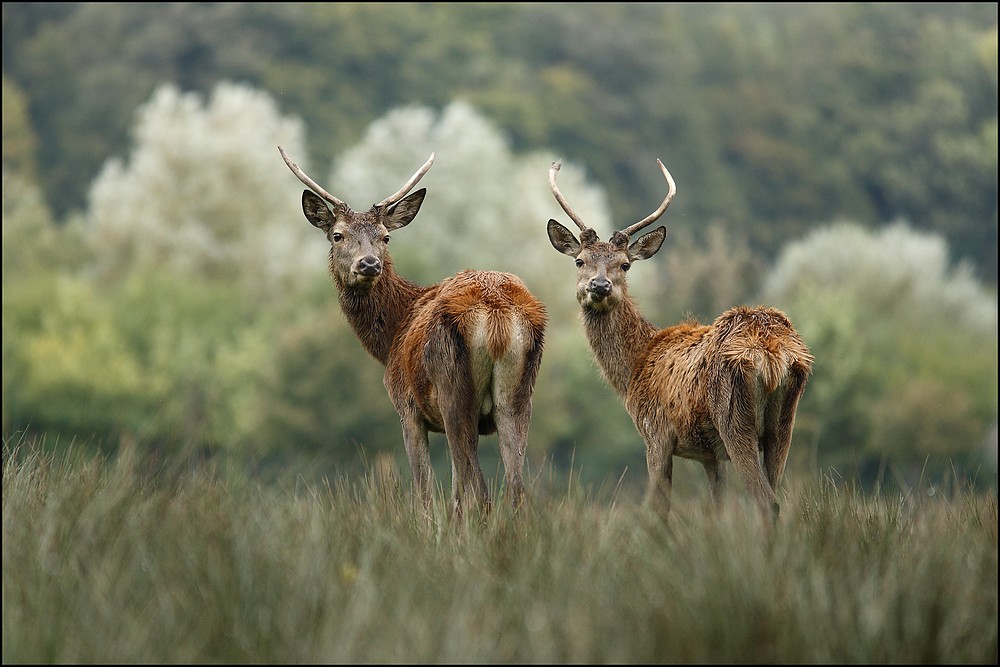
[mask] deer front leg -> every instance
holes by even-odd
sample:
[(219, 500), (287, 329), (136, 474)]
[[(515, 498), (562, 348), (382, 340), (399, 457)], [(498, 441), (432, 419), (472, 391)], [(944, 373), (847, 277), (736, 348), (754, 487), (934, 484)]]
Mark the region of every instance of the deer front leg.
[(646, 455), (648, 475), (648, 480), (645, 504), (666, 519), (669, 514), (671, 506), (672, 485), (673, 443), (667, 444), (649, 437), (646, 442)]
[(425, 510), (429, 510), (432, 498), (433, 472), (430, 458), (427, 425), (411, 391), (410, 392), (397, 365), (388, 364), (383, 381), (400, 419), (404, 445), (411, 472), (414, 490), (423, 502)]
[(427, 427), (414, 406), (412, 409), (405, 409), (400, 412), (403, 435), (404, 445), (411, 471), (415, 491), (421, 499), (426, 511), (430, 508), (432, 496), (433, 471), (430, 458)]

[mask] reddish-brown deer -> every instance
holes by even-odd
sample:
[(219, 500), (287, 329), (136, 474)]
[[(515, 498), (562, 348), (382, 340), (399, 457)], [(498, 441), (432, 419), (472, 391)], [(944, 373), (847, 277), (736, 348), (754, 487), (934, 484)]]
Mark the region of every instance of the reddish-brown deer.
[(433, 477), (427, 433), (445, 433), (451, 458), (453, 511), (469, 506), (488, 509), (490, 498), (478, 458), (479, 435), (497, 433), (508, 493), (516, 507), (524, 498), (523, 472), (533, 390), (542, 357), (547, 311), (516, 275), (493, 271), (462, 271), (431, 286), (418, 285), (397, 274), (387, 248), (390, 233), (411, 223), (425, 198), (426, 188), (408, 194), (433, 164), (433, 154), (398, 192), (360, 213), (316, 184), (279, 148), (279, 152), (291, 171), (309, 188), (302, 193), (302, 209), (307, 220), (325, 233), (330, 243), (329, 269), (339, 295), (340, 308), (366, 350), (385, 366), (384, 385), (400, 417), (405, 448), (415, 488), (427, 506), (432, 499)]
[(548, 221), (548, 236), (555, 249), (574, 258), (578, 268), (576, 293), (588, 342), (608, 383), (622, 396), (626, 409), (645, 442), (648, 477), (646, 502), (666, 516), (670, 509), (673, 456), (696, 460), (704, 466), (716, 504), (721, 500), (725, 479), (719, 464), (729, 459), (765, 515), (776, 518), (779, 510), (775, 492), (782, 477), (790, 447), (797, 406), (812, 368), (813, 357), (785, 314), (773, 308), (740, 306), (725, 311), (709, 326), (691, 321), (661, 329), (646, 320), (627, 290), (626, 273), (634, 262), (647, 259), (659, 250), (667, 234), (664, 225), (632, 242), (629, 237), (661, 218), (676, 192), (675, 183), (663, 163), (657, 160), (669, 187), (666, 197), (652, 214), (612, 235), (606, 243), (574, 213), (555, 183), (560, 164), (554, 162), (549, 172), (550, 187), (559, 205), (581, 230), (580, 239), (553, 218)]

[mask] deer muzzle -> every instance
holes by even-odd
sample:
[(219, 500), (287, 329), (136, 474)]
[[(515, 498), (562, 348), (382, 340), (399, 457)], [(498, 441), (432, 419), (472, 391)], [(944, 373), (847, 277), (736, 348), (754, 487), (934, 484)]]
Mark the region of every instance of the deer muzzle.
[(603, 277), (595, 277), (588, 282), (587, 290), (594, 298), (601, 299), (606, 297), (612, 292), (612, 285), (611, 281)]
[(372, 278), (380, 275), (382, 268), (380, 259), (372, 255), (368, 255), (359, 259), (355, 266), (355, 272), (361, 276)]

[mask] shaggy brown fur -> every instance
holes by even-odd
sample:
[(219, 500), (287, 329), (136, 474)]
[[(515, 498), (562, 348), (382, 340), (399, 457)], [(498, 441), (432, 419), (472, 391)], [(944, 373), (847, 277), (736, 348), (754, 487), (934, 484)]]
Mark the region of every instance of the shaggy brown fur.
[[(409, 224), (416, 215), (427, 191), (423, 189), (360, 213), (332, 197), (323, 197), (333, 204), (333, 210), (310, 189), (302, 193), (303, 214), (314, 225), (325, 232), (331, 244), (329, 268), (338, 291), (341, 309), (366, 350), (385, 366), (384, 384), (401, 420), (404, 443), (416, 488), (426, 504), (431, 500), (433, 477), (428, 445), (428, 431), (445, 433), (452, 461), (452, 496), (456, 512), (466, 505), (489, 508), (488, 492), (478, 458), (479, 435), (497, 433), (505, 471), (508, 491), (516, 507), (524, 498), (523, 468), (531, 410), (531, 399), (542, 356), (547, 311), (516, 275), (491, 271), (463, 271), (432, 286), (420, 286), (400, 277), (387, 251), (389, 232)], [(297, 176), (297, 167), (285, 158)], [(313, 187), (307, 177), (299, 179)]]
[[(600, 242), (592, 229), (582, 228), (581, 241), (556, 220), (548, 220), (548, 235), (554, 248), (574, 258), (578, 267), (577, 295), (587, 339), (608, 383), (623, 397), (625, 407), (645, 442), (648, 473), (647, 502), (666, 515), (670, 507), (673, 455), (695, 460), (704, 465), (715, 501), (721, 498), (724, 483), (719, 463), (729, 458), (766, 516), (777, 517), (779, 506), (774, 492), (782, 477), (789, 450), (797, 405), (810, 374), (813, 357), (785, 315), (773, 307), (738, 307), (726, 311), (709, 326), (691, 322), (660, 329), (644, 318), (627, 290), (626, 273), (633, 262), (653, 256), (661, 246), (667, 230), (662, 226), (628, 245), (628, 235), (617, 231), (610, 242)], [(580, 227), (579, 219), (566, 206), (552, 183), (558, 198)], [(763, 452), (763, 468), (757, 454)]]

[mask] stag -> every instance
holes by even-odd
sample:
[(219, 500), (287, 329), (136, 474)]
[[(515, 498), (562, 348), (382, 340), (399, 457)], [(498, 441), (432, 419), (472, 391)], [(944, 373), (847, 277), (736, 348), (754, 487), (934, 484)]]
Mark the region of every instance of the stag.
[(326, 191), (301, 170), (279, 146), (279, 151), (288, 168), (309, 188), (302, 193), (302, 210), (307, 220), (325, 233), (330, 244), (329, 266), (342, 311), (364, 348), (385, 367), (384, 385), (400, 418), (405, 448), (415, 488), (427, 508), (432, 498), (433, 476), (428, 443), (428, 432), (445, 433), (452, 466), (452, 511), (459, 513), (467, 506), (489, 509), (490, 498), (478, 458), (479, 435), (497, 433), (509, 497), (516, 508), (524, 499), (523, 470), (533, 391), (542, 356), (547, 311), (516, 275), (494, 271), (464, 270), (431, 286), (418, 285), (397, 274), (387, 248), (391, 233), (413, 221), (424, 199), (426, 188), (408, 194), (433, 164), (434, 154), (396, 193), (360, 213)]
[(690, 321), (662, 329), (647, 321), (628, 292), (626, 274), (634, 262), (652, 257), (660, 249), (667, 232), (663, 225), (631, 242), (631, 237), (663, 216), (676, 192), (675, 182), (661, 161), (657, 160), (669, 187), (667, 195), (655, 211), (643, 219), (612, 234), (606, 243), (573, 211), (555, 183), (560, 163), (553, 163), (549, 172), (550, 189), (561, 207), (580, 229), (580, 239), (553, 218), (547, 222), (548, 238), (555, 249), (574, 258), (578, 268), (576, 294), (588, 343), (607, 382), (622, 397), (626, 409), (645, 443), (648, 477), (646, 503), (666, 517), (669, 513), (674, 455), (700, 462), (705, 469), (716, 506), (721, 501), (725, 484), (721, 463), (730, 460), (764, 515), (776, 519), (780, 508), (775, 494), (786, 466), (797, 407), (812, 368), (813, 357), (785, 314), (774, 308), (738, 306), (724, 312), (709, 326)]

